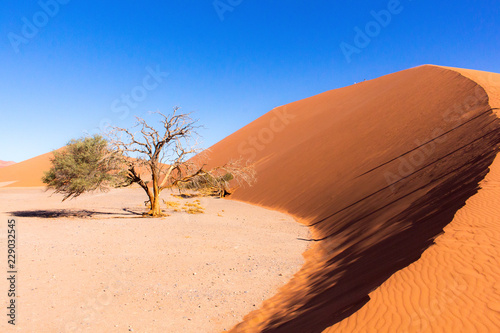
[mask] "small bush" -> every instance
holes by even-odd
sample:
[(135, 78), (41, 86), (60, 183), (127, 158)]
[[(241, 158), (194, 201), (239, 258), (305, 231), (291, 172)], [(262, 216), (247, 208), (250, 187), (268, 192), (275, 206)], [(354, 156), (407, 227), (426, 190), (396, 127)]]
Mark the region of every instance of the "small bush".
[(190, 181), (180, 184), (179, 187), (180, 190), (194, 190), (199, 191), (202, 195), (207, 196), (216, 196), (223, 197), (229, 194), (229, 182), (235, 177), (230, 173), (228, 172), (220, 176), (214, 176), (209, 173), (204, 174), (194, 177)]

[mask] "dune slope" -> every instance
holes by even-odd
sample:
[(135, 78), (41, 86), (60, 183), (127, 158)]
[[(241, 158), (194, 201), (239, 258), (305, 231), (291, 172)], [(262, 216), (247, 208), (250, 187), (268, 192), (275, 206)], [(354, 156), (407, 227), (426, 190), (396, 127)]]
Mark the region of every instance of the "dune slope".
[(259, 179), (255, 186), (238, 190), (233, 194), (235, 199), (257, 204), (292, 214), (305, 224), (311, 226), (313, 247), (305, 254), (306, 263), (287, 285), (234, 328), (233, 332), (320, 332), (354, 313), (369, 300), (368, 294), (378, 287), (394, 273), (416, 261), (452, 219), (454, 215), (478, 189), (478, 184), (485, 176), (497, 152), (500, 141), (500, 123), (491, 106), (488, 94), (478, 83), (454, 70), (435, 66), (421, 66), (355, 85), (331, 91), (275, 109), (215, 145), (211, 149), (212, 163), (217, 164), (241, 156), (255, 161)]
[(3, 185), (7, 187), (29, 187), (44, 186), (44, 185), (41, 179), (43, 176), (45, 171), (49, 170), (51, 164), (50, 160), (53, 156), (52, 152), (51, 152), (14, 164), (10, 165), (0, 169), (0, 186)]
[[(500, 253), (500, 159), (498, 155), (490, 167), (490, 171), (481, 183), (479, 192), (467, 200), (466, 205), (457, 212), (452, 222), (444, 228), (444, 234), (436, 238), (436, 244), (425, 252), (421, 259), (393, 275), (379, 288), (370, 294), (371, 301), (358, 312), (330, 328), (326, 332), (497, 332), (500, 326), (500, 267), (499, 261)], [(500, 75), (496, 74), (460, 69), (452, 69), (479, 83), (488, 93), (490, 106), (500, 108)], [(497, 108), (496, 113), (500, 115)]]

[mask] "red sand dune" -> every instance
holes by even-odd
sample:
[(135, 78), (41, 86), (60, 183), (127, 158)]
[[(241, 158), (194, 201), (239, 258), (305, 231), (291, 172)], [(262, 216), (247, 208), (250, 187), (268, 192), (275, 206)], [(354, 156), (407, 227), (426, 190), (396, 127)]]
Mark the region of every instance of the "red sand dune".
[(9, 182), (5, 187), (29, 187), (44, 186), (41, 180), (44, 174), (44, 171), (50, 170), (50, 160), (53, 155), (51, 152), (8, 166), (0, 169), (0, 184)]
[(1, 168), (11, 165), (15, 164), (17, 162), (9, 161), (4, 161), (0, 160), (0, 168)]
[(311, 227), (313, 247), (305, 253), (306, 263), (290, 282), (259, 309), (249, 314), (233, 331), (238, 332), (320, 332), (350, 316), (369, 301), (368, 294), (378, 287), (393, 274), (417, 260), (470, 197), (477, 192), (479, 183), (485, 176), (498, 151), (500, 140), (500, 122), (495, 115), (486, 90), (476, 82), (453, 70), (435, 66), (421, 66), (322, 94), (276, 108), (215, 145), (211, 149), (212, 163), (219, 164), (242, 155), (256, 162), (258, 181), (254, 187), (237, 190), (233, 198), (290, 213)]
[[(444, 228), (444, 234), (436, 238), (436, 244), (426, 251), (418, 261), (392, 275), (382, 286), (370, 294), (371, 301), (358, 312), (324, 332), (497, 332), (500, 327), (500, 230), (500, 159), (497, 155), (486, 177), (480, 184), (481, 188), (478, 193), (467, 200), (466, 205), (457, 212), (452, 222)], [(455, 70), (479, 83), (488, 93), (490, 106), (500, 108), (500, 75), (484, 72), (456, 69)], [(499, 109), (495, 112), (500, 115)]]

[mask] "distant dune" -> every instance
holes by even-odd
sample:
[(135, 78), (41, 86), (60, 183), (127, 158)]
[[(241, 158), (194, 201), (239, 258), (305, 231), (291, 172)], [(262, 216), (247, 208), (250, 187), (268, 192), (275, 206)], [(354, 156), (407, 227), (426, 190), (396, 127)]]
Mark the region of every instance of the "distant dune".
[(21, 162), (10, 165), (0, 169), (0, 187), (4, 186), (9, 187), (29, 187), (44, 186), (41, 180), (44, 174), (44, 171), (50, 170), (50, 159), (54, 155), (50, 152)]
[(0, 159), (0, 168), (2, 168), (16, 163), (17, 162), (9, 161), (1, 161)]
[[(311, 227), (313, 248), (305, 253), (306, 263), (290, 282), (275, 296), (265, 302), (261, 308), (249, 314), (233, 331), (238, 332), (320, 332), (352, 315), (369, 301), (368, 295), (396, 272), (416, 261), (453, 218), (455, 214), (478, 189), (479, 182), (484, 178), (498, 151), (500, 122), (492, 109), (499, 106), (490, 95), (497, 91), (500, 75), (425, 65), (332, 91), (276, 108), (212, 147), (212, 163), (217, 164), (242, 155), (256, 162), (258, 181), (254, 187), (236, 190), (233, 198), (290, 213)], [(355, 317), (341, 332), (364, 331), (375, 332), (376, 319), (398, 332), (422, 330), (411, 325), (420, 318), (420, 309), (406, 308), (414, 305), (406, 299), (411, 291), (398, 287), (399, 298), (382, 298), (381, 302), (401, 313), (400, 319), (373, 309), (369, 316)], [(458, 328), (471, 318), (487, 318), (486, 300), (462, 296), (457, 306), (477, 313), (475, 317), (463, 316), (446, 319), (451, 328)], [(428, 300), (437, 289), (427, 286), (437, 279), (433, 276), (413, 275), (420, 290), (411, 290), (412, 294)], [(450, 260), (450, 267), (445, 267), (458, 279), (467, 274)], [(497, 309), (500, 297), (496, 293), (490, 306)], [(488, 276), (490, 266), (474, 268)], [(437, 325), (440, 316), (435, 315), (429, 325)], [(466, 292), (474, 294), (476, 286), (472, 284)], [(484, 203), (484, 210), (495, 204), (491, 201)], [(498, 232), (498, 226), (489, 222), (488, 226)], [(463, 256), (464, 260), (473, 260), (471, 256)], [(406, 274), (399, 279), (409, 279)], [(450, 282), (449, 288), (457, 287)]]

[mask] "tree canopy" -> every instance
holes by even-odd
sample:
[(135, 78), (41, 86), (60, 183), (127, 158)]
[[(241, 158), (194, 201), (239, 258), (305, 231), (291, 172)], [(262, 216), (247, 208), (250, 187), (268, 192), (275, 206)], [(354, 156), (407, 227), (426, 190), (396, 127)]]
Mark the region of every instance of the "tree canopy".
[(91, 191), (100, 190), (104, 191), (112, 187), (116, 187), (125, 186), (129, 184), (128, 180), (122, 166), (122, 159), (117, 153), (110, 148), (107, 140), (103, 137), (99, 135), (72, 140), (60, 151), (53, 151), (54, 156), (51, 161), (52, 165), (51, 169), (47, 171), (42, 179), (48, 188), (54, 189), (56, 193), (62, 193), (65, 195), (63, 200), (73, 197), (77, 197), (83, 193)]

